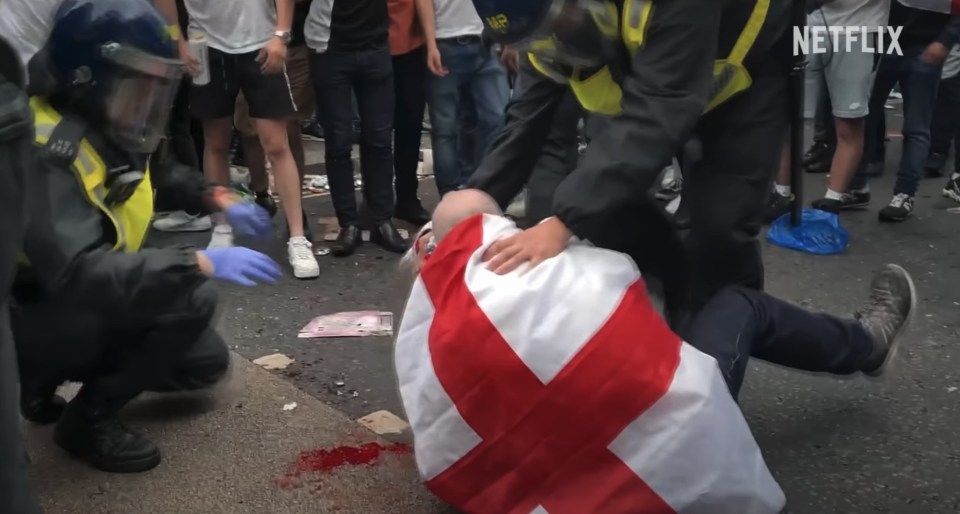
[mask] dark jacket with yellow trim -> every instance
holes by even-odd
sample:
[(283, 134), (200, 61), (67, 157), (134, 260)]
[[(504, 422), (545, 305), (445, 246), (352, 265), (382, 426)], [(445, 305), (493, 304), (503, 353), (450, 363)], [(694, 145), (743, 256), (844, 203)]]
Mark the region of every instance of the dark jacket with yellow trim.
[[(14, 299), (21, 304), (55, 299), (59, 304), (90, 305), (120, 320), (151, 319), (183, 308), (193, 290), (206, 280), (197, 263), (195, 249), (186, 247), (168, 248), (146, 248), (136, 252), (114, 251), (117, 234), (104, 212), (92, 205), (80, 186), (74, 171), (52, 160), (43, 158), (38, 151), (33, 158), (31, 187), (28, 192), (29, 221), (22, 248), (30, 263), (19, 267), (14, 288)], [(154, 177), (156, 188), (176, 193), (171, 196), (186, 210), (205, 210), (205, 198), (209, 185), (197, 170), (177, 167)], [(128, 156), (136, 165), (145, 162), (147, 156)]]
[[(600, 123), (603, 128), (593, 137), (581, 163), (561, 184), (555, 193), (554, 212), (576, 236), (595, 241), (609, 219), (608, 215), (645, 196), (661, 170), (689, 138), (708, 104), (713, 81), (714, 60), (728, 54), (756, 3), (751, 0), (656, 0), (643, 46), (626, 65), (623, 78), (619, 81), (623, 96), (621, 113)], [(504, 207), (520, 191), (527, 180), (553, 122), (554, 115), (568, 87), (542, 75), (524, 57), (518, 81), (526, 83), (523, 93), (513, 98), (508, 106), (505, 125), (468, 185), (486, 191)], [(761, 34), (743, 63), (753, 73), (786, 73), (790, 64), (789, 45), (783, 55), (771, 56), (788, 36), (792, 0), (772, 0)]]

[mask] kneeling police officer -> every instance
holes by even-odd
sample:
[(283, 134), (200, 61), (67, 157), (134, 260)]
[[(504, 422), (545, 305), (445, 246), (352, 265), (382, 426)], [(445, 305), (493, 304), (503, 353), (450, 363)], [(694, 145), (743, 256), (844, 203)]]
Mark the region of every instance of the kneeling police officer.
[[(251, 286), (259, 282), (276, 282), (282, 272), (269, 257), (243, 247), (201, 251), (187, 247), (141, 249), (153, 212), (153, 188), (166, 190), (188, 210), (224, 211), (236, 230), (261, 237), (270, 233), (270, 216), (255, 204), (243, 202), (229, 190), (210, 186), (196, 170), (176, 168), (157, 174), (153, 185), (146, 162), (161, 140), (183, 68), (162, 17), (147, 0), (66, 0), (57, 12), (47, 44), (30, 62), (30, 90), (39, 156), (34, 172), (42, 185), (31, 192), (31, 217), (24, 243), (24, 255), (15, 280), (12, 319), (21, 373), (21, 411), (25, 418), (38, 423), (56, 423), (55, 442), (76, 457), (110, 472), (141, 472), (160, 464), (160, 452), (150, 440), (120, 424), (116, 414), (126, 404), (144, 391), (192, 390), (212, 386), (226, 374), (229, 358), (227, 347), (212, 325), (218, 299), (209, 277)], [(82, 381), (83, 387), (69, 405), (54, 392), (64, 380)]]

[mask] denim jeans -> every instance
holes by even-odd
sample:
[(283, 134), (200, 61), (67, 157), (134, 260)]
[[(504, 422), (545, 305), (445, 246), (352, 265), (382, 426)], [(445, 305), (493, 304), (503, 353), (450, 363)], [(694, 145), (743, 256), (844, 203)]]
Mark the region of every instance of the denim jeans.
[[(903, 56), (884, 55), (880, 61), (871, 97), (866, 126), (866, 134), (875, 134), (885, 114), (885, 104), (894, 86), (899, 83), (903, 99), (904, 120), (903, 125), (903, 147), (901, 159), (898, 169), (894, 195), (899, 194), (915, 195), (924, 170), (930, 146), (930, 131), (940, 78), (942, 66), (924, 63), (920, 59), (923, 47), (908, 47), (903, 49)], [(867, 184), (866, 167), (870, 159), (864, 158), (849, 188), (853, 190), (863, 189)], [(864, 156), (875, 157), (881, 155), (877, 145), (883, 143), (875, 137), (865, 137)]]
[(848, 375), (861, 371), (874, 346), (867, 331), (853, 318), (845, 319), (809, 311), (761, 292), (732, 285), (718, 293), (695, 317), (687, 333), (681, 334), (688, 343), (716, 359), (732, 395), (736, 398), (741, 388), (746, 372), (748, 358), (753, 357), (798, 370)]
[(958, 132), (960, 128), (960, 75), (958, 75), (941, 81), (935, 110), (931, 127), (931, 139), (930, 152), (940, 154), (945, 156), (949, 154), (951, 143), (954, 147), (954, 171), (960, 171), (960, 138)]
[(360, 153), (363, 194), (372, 222), (379, 223), (391, 219), (394, 209), (392, 134), (394, 118), (394, 98), (393, 65), (388, 47), (359, 51), (341, 51), (331, 50), (311, 55), (312, 73), (321, 124), (324, 130), (327, 174), (333, 203), (340, 226), (358, 225), (360, 221), (355, 193), (352, 157), (354, 111), (350, 96), (355, 94), (360, 118)]
[(460, 94), (462, 86), (472, 90), (477, 119), (477, 142), (480, 148), (485, 150), (503, 123), (505, 108), (509, 99), (509, 93), (506, 74), (493, 50), (481, 42), (464, 40), (439, 40), (438, 44), (443, 64), (449, 73), (443, 77), (432, 75), (428, 78), (427, 95), (432, 131), (431, 136), (436, 184), (441, 194), (457, 189), (466, 183), (472, 168), (466, 174), (461, 168), (459, 162), (460, 113), (461, 109)]

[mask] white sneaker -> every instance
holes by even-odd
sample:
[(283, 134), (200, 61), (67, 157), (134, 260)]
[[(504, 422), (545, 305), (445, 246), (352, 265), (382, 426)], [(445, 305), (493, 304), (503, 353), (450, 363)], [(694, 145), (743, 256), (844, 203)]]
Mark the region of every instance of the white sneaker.
[(299, 279), (315, 278), (319, 276), (319, 266), (312, 250), (312, 244), (304, 237), (293, 237), (288, 242), (288, 254), (289, 262), (293, 270), (294, 276)]
[(232, 228), (228, 225), (219, 225), (214, 227), (211, 239), (207, 247), (208, 249), (225, 248), (229, 248), (234, 246)]
[(191, 215), (183, 211), (174, 211), (161, 218), (156, 219), (153, 224), (153, 228), (159, 231), (168, 232), (201, 232), (210, 230), (213, 226), (209, 216)]

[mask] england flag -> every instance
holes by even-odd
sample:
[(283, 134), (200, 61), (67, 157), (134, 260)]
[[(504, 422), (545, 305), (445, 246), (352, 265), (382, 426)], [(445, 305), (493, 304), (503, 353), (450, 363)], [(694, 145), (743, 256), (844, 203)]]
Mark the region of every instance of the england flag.
[(480, 256), (493, 241), (518, 232), (513, 222), (498, 216), (478, 215), (459, 224), (443, 240), (423, 268), (412, 289), (397, 338), (395, 356), (401, 396), (414, 434), (416, 464), (428, 488), (453, 507), (470, 514), (778, 514), (786, 504), (740, 411), (728, 391), (715, 360), (678, 339), (653, 308), (635, 264), (625, 255), (575, 243), (560, 255), (531, 270), (500, 276), (488, 271)]
[(960, 13), (960, 0), (896, 0), (905, 6), (918, 9), (954, 15)]

